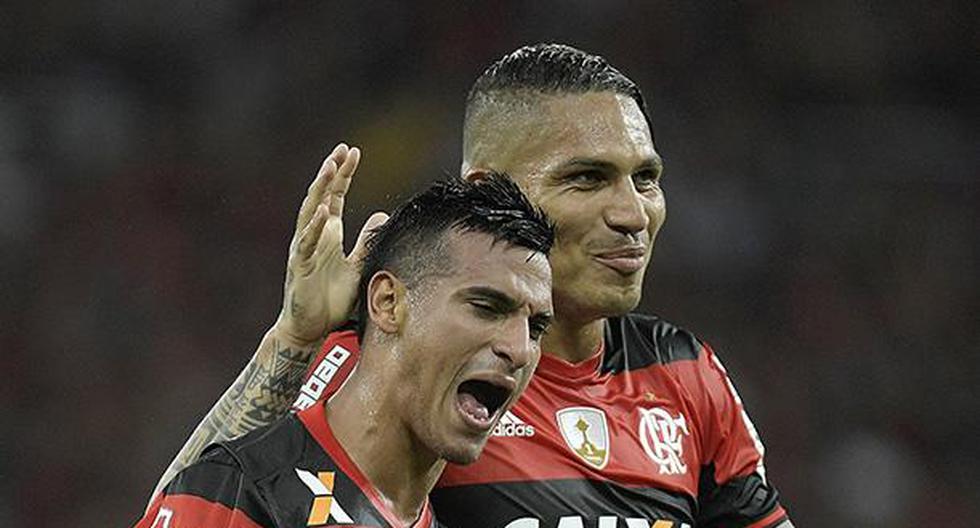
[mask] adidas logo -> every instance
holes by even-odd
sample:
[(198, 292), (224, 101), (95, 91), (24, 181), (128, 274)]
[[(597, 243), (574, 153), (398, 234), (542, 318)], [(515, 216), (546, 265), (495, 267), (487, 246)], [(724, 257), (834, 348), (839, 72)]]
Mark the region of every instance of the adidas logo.
[(504, 437), (532, 437), (535, 433), (534, 427), (526, 423), (510, 411), (507, 411), (501, 418), (491, 433), (491, 436)]

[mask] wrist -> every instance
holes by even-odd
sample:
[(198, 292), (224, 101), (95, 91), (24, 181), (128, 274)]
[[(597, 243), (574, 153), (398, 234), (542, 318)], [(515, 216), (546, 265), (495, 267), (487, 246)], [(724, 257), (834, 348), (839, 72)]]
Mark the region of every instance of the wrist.
[(269, 330), (268, 335), (282, 342), (288, 346), (299, 349), (317, 349), (325, 339), (324, 335), (315, 336), (315, 337), (304, 336), (294, 331), (289, 323), (285, 321), (281, 315)]

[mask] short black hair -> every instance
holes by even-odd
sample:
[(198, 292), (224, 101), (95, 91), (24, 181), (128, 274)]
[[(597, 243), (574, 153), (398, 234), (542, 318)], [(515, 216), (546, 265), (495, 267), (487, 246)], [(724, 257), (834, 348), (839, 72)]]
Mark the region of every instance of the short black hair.
[(411, 288), (428, 273), (440, 271), (439, 267), (447, 264), (444, 235), (453, 229), (463, 232), (475, 232), (488, 234), (497, 242), (504, 242), (548, 255), (554, 242), (554, 227), (540, 208), (533, 206), (517, 185), (504, 174), (488, 173), (485, 178), (473, 182), (457, 178), (435, 182), (395, 209), (387, 222), (372, 231), (366, 241), (366, 249), (358, 291), (357, 328), (359, 337), (363, 337), (368, 320), (367, 307), (367, 290), (372, 277), (381, 270), (390, 270)]
[(571, 94), (610, 91), (630, 97), (636, 102), (648, 125), (653, 129), (642, 93), (636, 83), (610, 64), (604, 58), (564, 44), (550, 43), (540, 43), (522, 47), (506, 55), (487, 68), (473, 84), (466, 101), (466, 122), (485, 105), (492, 103), (495, 93), (506, 93)]

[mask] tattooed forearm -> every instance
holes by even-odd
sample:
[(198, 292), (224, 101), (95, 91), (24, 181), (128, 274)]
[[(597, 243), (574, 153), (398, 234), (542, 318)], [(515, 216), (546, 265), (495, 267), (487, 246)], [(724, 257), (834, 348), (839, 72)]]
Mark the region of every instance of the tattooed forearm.
[(214, 409), (213, 416), (209, 415), (219, 433), (231, 438), (272, 422), (284, 414), (297, 395), (302, 376), (313, 350), (298, 350), (288, 347), (277, 348), (265, 361), (257, 361), (249, 364), (224, 397), (219, 400)]
[(271, 423), (285, 414), (297, 396), (303, 375), (309, 363), (319, 346), (319, 342), (308, 347), (299, 348), (285, 344), (270, 331), (264, 338), (255, 355), (235, 381), (221, 397), (195, 430), (165, 472), (151, 496), (151, 500), (181, 470), (195, 461), (206, 446), (212, 443), (234, 438), (261, 426)]

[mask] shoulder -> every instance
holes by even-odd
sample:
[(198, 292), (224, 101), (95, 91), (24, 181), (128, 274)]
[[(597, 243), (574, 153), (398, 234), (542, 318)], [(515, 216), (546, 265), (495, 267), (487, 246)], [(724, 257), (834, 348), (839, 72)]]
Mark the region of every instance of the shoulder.
[(625, 370), (633, 370), (657, 364), (663, 365), (678, 361), (698, 359), (704, 353), (704, 343), (691, 332), (657, 316), (635, 313), (630, 313), (624, 316), (606, 319), (604, 344), (605, 348), (602, 369), (607, 372), (617, 372)]
[(270, 517), (267, 504), (257, 492), (233, 454), (222, 445), (211, 445), (195, 463), (182, 470), (154, 500), (144, 518), (136, 524), (136, 528), (155, 528), (161, 526), (220, 526), (230, 528), (263, 528), (275, 525)]
[(290, 414), (267, 426), (259, 428), (233, 440), (226, 441), (211, 447), (205, 454), (210, 456), (213, 450), (215, 457), (233, 462), (245, 474), (252, 480), (260, 480), (265, 477), (281, 471), (285, 467), (290, 467), (309, 451), (310, 438), (302, 424), (294, 414)]
[(231, 505), (235, 503), (243, 476), (242, 468), (231, 454), (225, 449), (218, 445), (212, 445), (203, 453), (197, 461), (177, 474), (173, 480), (167, 487), (165, 493), (169, 495), (191, 495), (204, 498), (211, 501)]

